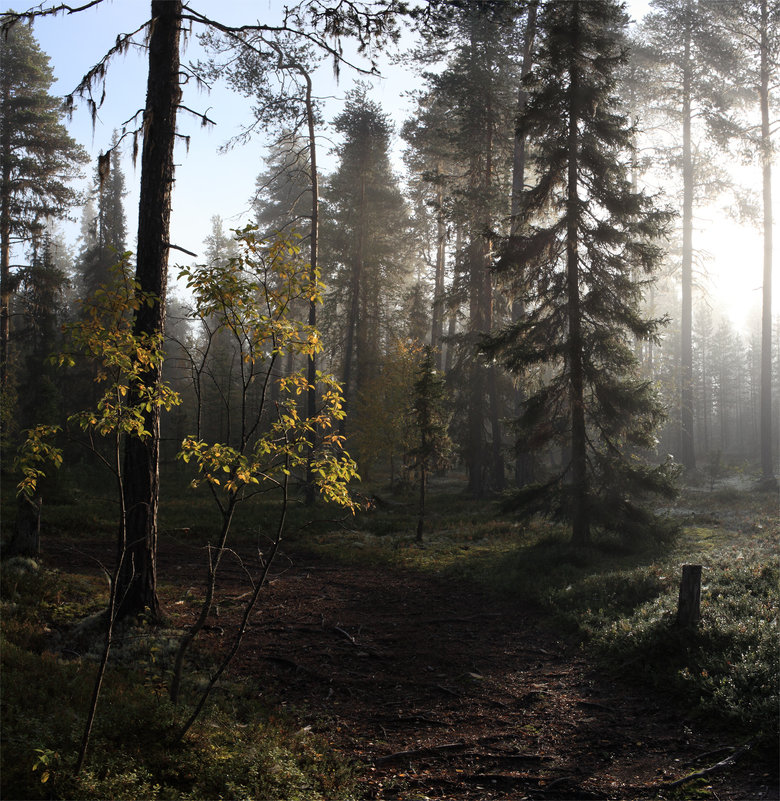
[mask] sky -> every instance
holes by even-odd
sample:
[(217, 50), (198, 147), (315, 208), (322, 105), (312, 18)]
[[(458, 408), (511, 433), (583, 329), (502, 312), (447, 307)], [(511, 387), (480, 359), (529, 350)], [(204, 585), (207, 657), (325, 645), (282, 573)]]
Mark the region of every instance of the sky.
[[(225, 153), (219, 151), (250, 119), (249, 102), (218, 83), (207, 93), (187, 84), (183, 102), (194, 110), (207, 113), (217, 124), (205, 129), (191, 114), (179, 113), (179, 133), (191, 135), (188, 149), (180, 141), (176, 151), (176, 178), (172, 204), (171, 243), (197, 254), (203, 253), (203, 240), (211, 229), (211, 217), (219, 213), (227, 227), (240, 227), (248, 222), (256, 177), (262, 170), (265, 141), (261, 135)], [(33, 29), (43, 51), (49, 55), (56, 79), (51, 93), (65, 95), (72, 91), (86, 71), (114, 44), (117, 34), (135, 31), (148, 17), (149, 3), (144, 0), (106, 0), (96, 7), (76, 14), (39, 19)], [(734, 323), (746, 330), (760, 305), (762, 245), (758, 229), (734, 225), (716, 206), (699, 215), (699, 230), (694, 245), (711, 253), (708, 292), (714, 305), (726, 305)], [(107, 74), (106, 96), (94, 126), (86, 104), (76, 99), (76, 109), (68, 125), (73, 137), (95, 158), (110, 145), (112, 135), (144, 105), (146, 77), (145, 51), (136, 49), (113, 59)], [(192, 5), (201, 12), (228, 24), (271, 23), (279, 19), (279, 0), (192, 0)], [(404, 93), (416, 88), (401, 68), (385, 62), (381, 68), (383, 77), (374, 79), (374, 98), (389, 113), (399, 129), (411, 106)], [(327, 98), (324, 115), (329, 121), (340, 112), (345, 94), (353, 85), (356, 74), (344, 68), (337, 84), (330, 64), (323, 65), (315, 76), (315, 93)], [(137, 220), (137, 194), (141, 168), (132, 164), (129, 141), (123, 163), (129, 193), (126, 202), (130, 248), (134, 243)], [(320, 161), (326, 171), (335, 167), (337, 155), (326, 131), (320, 144)], [(183, 63), (205, 57), (196, 36), (192, 35), (182, 58)], [(637, 20), (648, 10), (647, 0), (633, 0), (628, 8)], [(65, 227), (65, 235), (73, 245), (79, 229), (77, 221)], [(191, 257), (173, 251), (172, 264), (192, 262)], [(774, 198), (780, 198), (779, 169), (774, 169)], [(780, 305), (780, 280), (775, 279), (775, 313)], [(754, 167), (756, 186), (760, 185), (759, 167)]]

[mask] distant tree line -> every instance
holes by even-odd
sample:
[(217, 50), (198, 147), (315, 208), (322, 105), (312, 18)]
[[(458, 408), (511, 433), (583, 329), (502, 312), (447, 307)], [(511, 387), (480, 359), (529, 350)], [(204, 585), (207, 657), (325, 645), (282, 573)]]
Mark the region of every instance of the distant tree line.
[[(291, 26), (242, 30), (214, 24), (203, 38), (213, 60), (190, 67), (203, 78), (222, 78), (253, 101), (244, 137), (261, 132), (272, 141), (251, 202), (259, 236), (296, 235), (323, 291), (320, 311), (301, 296), (290, 311), (319, 330), (322, 351), (291, 350), (282, 357), (256, 361), (249, 381), (240, 341), (214, 316), (192, 314), (189, 300), (169, 294), (144, 327), (161, 333), (167, 306), (165, 377), (185, 400), (162, 419), (162, 459), (170, 461), (183, 437), (195, 433), (231, 444), (263, 392), (278, 398), (288, 377), (309, 366), (309, 390), (301, 395), (300, 414), (314, 417), (317, 369), (337, 376), (345, 398), (339, 433), (367, 479), (412, 480), (420, 444), (412, 424), (421, 366), (443, 377), (452, 464), (464, 467), (474, 497), (512, 490), (516, 507), (568, 520), (575, 541), (587, 542), (592, 526), (640, 530), (654, 525), (640, 501), (647, 492), (671, 492), (675, 461), (690, 471), (724, 460), (753, 462), (771, 480), (778, 448), (778, 326), (771, 309), (771, 168), (780, 14), (769, 0), (740, 0), (703, 6), (693, 0), (655, 0), (647, 17), (634, 29), (613, 0), (432, 2), (414, 11), (419, 40), (402, 58), (415, 81), (414, 112), (401, 128), (404, 173), (392, 159), (396, 131), (366, 82), (356, 82), (328, 130), (338, 139), (336, 168), (320, 176), (316, 158), (327, 128), (311, 79), (321, 59), (334, 56), (295, 34)], [(2, 360), (4, 446), (37, 422), (55, 422), (71, 411), (74, 398), (97, 397), (89, 369), (64, 377), (45, 361), (58, 348), (61, 323), (78, 318), (81, 301), (118, 278), (112, 268), (128, 249), (119, 140), (100, 158), (88, 196), (79, 199), (70, 186), (86, 156), (67, 135), (61, 111), (50, 94), (51, 72), (28, 27), (16, 23), (2, 39), (0, 148), (2, 157)], [(747, 336), (710, 305), (701, 279), (708, 267), (694, 225), (696, 210), (717, 197), (744, 213), (745, 191), (715, 166), (737, 156), (753, 167), (762, 189), (752, 216), (765, 241), (761, 325)], [(237, 259), (236, 240), (216, 215), (199, 261), (218, 270)], [(82, 230), (76, 253), (57, 234), (56, 218), (81, 206)], [(188, 12), (161, 6), (174, 29)], [(401, 11), (387, 3), (382, 11), (395, 23)], [(144, 484), (131, 508), (156, 489)], [(165, 281), (143, 291), (167, 295)], [(149, 80), (159, 80), (165, 70), (153, 66)], [(144, 473), (155, 476), (153, 452)]]

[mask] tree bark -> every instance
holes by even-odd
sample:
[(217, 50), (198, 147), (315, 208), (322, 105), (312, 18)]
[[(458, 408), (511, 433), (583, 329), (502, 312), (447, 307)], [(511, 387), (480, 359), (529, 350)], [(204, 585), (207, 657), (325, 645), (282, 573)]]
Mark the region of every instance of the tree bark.
[[(179, 77), (179, 50), (182, 4), (181, 0), (152, 0), (151, 9), (153, 21), (149, 43), (149, 67), (145, 113), (138, 232), (136, 275), (139, 293), (154, 297), (153, 304), (140, 303), (134, 315), (134, 335), (162, 337), (164, 333), (172, 184), (174, 179), (173, 155), (176, 129), (176, 115), (181, 96)], [(160, 407), (152, 405), (144, 414), (144, 425), (149, 434), (144, 439), (128, 437), (124, 459), (124, 492), (126, 515), (127, 551), (118, 580), (118, 618), (132, 617), (147, 612), (154, 618), (160, 616), (156, 589), (157, 517), (159, 494)], [(161, 379), (160, 367), (145, 371), (144, 380), (147, 385), (157, 385)]]
[(682, 304), (681, 311), (681, 360), (680, 393), (680, 457), (683, 465), (688, 471), (696, 468), (694, 442), (692, 318), (693, 208), (694, 173), (691, 139), (691, 106), (692, 86), (691, 47), (691, 0), (686, 0), (687, 23), (683, 65), (683, 89), (682, 112), (683, 156), (682, 264), (681, 287)]
[[(313, 285), (318, 279), (319, 229), (319, 187), (316, 152), (315, 121), (312, 94), (312, 80), (308, 72), (301, 66), (299, 70), (306, 81), (306, 106), (312, 199), (310, 237), (310, 280)], [(307, 360), (307, 379), (308, 383), (306, 412), (308, 421), (316, 418), (317, 375), (317, 356), (313, 352)], [(308, 439), (309, 449), (305, 498), (308, 506), (314, 505), (315, 493), (314, 479), (311, 467), (314, 452), (317, 446), (317, 432), (311, 431)], [(313, 329), (317, 322), (317, 300), (309, 300), (308, 323)]]
[(771, 162), (772, 154), (770, 132), (769, 103), (769, 85), (770, 77), (768, 0), (761, 0), (760, 83), (761, 135), (761, 152), (763, 195), (763, 268), (762, 313), (761, 378), (761, 402), (760, 407), (761, 429), (760, 437), (762, 474), (765, 481), (774, 481), (774, 469), (772, 427), (772, 262), (773, 248), (772, 229), (773, 221), (771, 179)]
[[(10, 253), (11, 216), (10, 212), (11, 192), (11, 134), (10, 125), (5, 121), (0, 127), (2, 134), (0, 138), (0, 295), (0, 393), (5, 393), (8, 373), (8, 349), (10, 333), (10, 305), (11, 293)], [(10, 103), (10, 86), (5, 82), (0, 89), (3, 93), (3, 104), (6, 108)], [(0, 425), (4, 425), (4, 421), (0, 420)]]
[[(469, 366), (468, 449), (466, 456), (468, 472), (468, 491), (475, 497), (480, 497), (484, 491), (485, 444), (484, 437), (485, 368), (473, 358)], [(478, 234), (473, 236), (468, 248), (469, 270), (469, 321), (470, 343), (476, 353), (476, 339), (485, 329), (482, 313), (484, 309), (483, 297), (485, 279), (485, 263), (482, 251), (482, 240)]]
[[(579, 167), (578, 151), (579, 95), (579, 75), (577, 63), (573, 59), (570, 68), (570, 96), (568, 130), (567, 219), (567, 275), (569, 336), (571, 439), (572, 514), (572, 543), (579, 545), (587, 544), (590, 539), (589, 515), (587, 497), (587, 469), (586, 430), (584, 408), (584, 377), (580, 290), (578, 241), (579, 205), (578, 189)], [(579, 36), (579, 0), (574, 0), (571, 6), (573, 17), (572, 35)], [(579, 52), (575, 45), (571, 50)]]
[[(434, 283), (434, 295), (432, 309), (431, 334), (431, 345), (434, 349), (435, 366), (439, 372), (442, 368), (442, 360), (441, 343), (443, 332), (444, 283), (446, 248), (446, 229), (443, 206), (443, 192), (440, 185), (437, 190), (436, 218), (437, 228), (437, 244)], [(437, 164), (437, 176), (440, 172)]]
[[(522, 197), (525, 187), (526, 142), (524, 133), (516, 123), (513, 147), (513, 162), (510, 235), (515, 236), (521, 232), (520, 210)], [(538, 0), (532, 0), (528, 7), (523, 48), (523, 59), (521, 69), (521, 85), (518, 91), (517, 115), (518, 121), (526, 106), (529, 96), (522, 83), (531, 70), (533, 48), (536, 35), (536, 24)], [(523, 448), (522, 443), (517, 442), (515, 448), (515, 463), (514, 468), (515, 486), (520, 487), (532, 482), (534, 473), (534, 462), (532, 454)], [(514, 394), (514, 416), (519, 419), (525, 402), (525, 388), (519, 381)], [(525, 308), (522, 300), (514, 299), (512, 305), (512, 322), (516, 323), (525, 316)], [(521, 284), (524, 279), (521, 272)]]
[[(357, 251), (352, 267), (350, 305), (347, 320), (347, 327), (344, 354), (343, 377), (343, 411), (348, 411), (355, 394), (353, 390), (352, 368), (354, 354), (356, 349), (355, 338), (359, 337), (358, 324), (360, 316), (360, 303), (362, 291), (363, 253), (363, 211), (365, 204), (365, 175), (361, 179), (361, 209), (358, 236)], [(346, 416), (339, 421), (339, 435), (344, 436), (346, 432)]]

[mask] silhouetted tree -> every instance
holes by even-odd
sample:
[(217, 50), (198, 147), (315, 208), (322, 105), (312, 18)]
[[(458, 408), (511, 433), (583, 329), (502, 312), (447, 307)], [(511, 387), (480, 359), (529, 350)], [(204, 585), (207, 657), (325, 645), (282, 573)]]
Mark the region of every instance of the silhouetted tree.
[(627, 18), (613, 0), (574, 0), (545, 5), (539, 20), (541, 43), (538, 67), (532, 71), (530, 98), (518, 121), (524, 135), (535, 144), (529, 162), (537, 183), (522, 193), (520, 232), (512, 236), (498, 267), (502, 273), (524, 270), (523, 296), (526, 314), (487, 342), (487, 351), (500, 356), (511, 372), (522, 372), (536, 365), (545, 365), (549, 376), (526, 401), (520, 422), (535, 450), (557, 441), (565, 447), (568, 458), (558, 472), (517, 491), (514, 501), (529, 513), (542, 512), (570, 521), (573, 543), (588, 543), (592, 525), (627, 534), (649, 528), (655, 518), (636, 502), (646, 491), (671, 491), (669, 470), (648, 466), (638, 458), (641, 451), (654, 448), (654, 430), (664, 415), (648, 382), (639, 378), (631, 339), (654, 337), (660, 321), (644, 319), (638, 310), (643, 286), (634, 273), (651, 274), (662, 253), (650, 240), (658, 236), (669, 215), (656, 210), (646, 197), (633, 191), (627, 177), (631, 130), (617, 108), (615, 94), (617, 70), (625, 58), (623, 32)]

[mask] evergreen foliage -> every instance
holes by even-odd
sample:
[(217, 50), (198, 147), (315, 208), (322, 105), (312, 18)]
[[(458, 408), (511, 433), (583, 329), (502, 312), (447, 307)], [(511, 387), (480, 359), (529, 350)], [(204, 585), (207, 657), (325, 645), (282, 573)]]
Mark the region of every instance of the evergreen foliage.
[(654, 0), (652, 13), (644, 20), (640, 35), (643, 48), (639, 52), (648, 71), (642, 90), (646, 106), (652, 110), (645, 123), (661, 124), (669, 132), (654, 155), (660, 164), (680, 175), (681, 185), (674, 205), (680, 209), (680, 240), (679, 267), (681, 281), (679, 403), (679, 458), (686, 469), (695, 469), (693, 361), (692, 329), (693, 325), (694, 264), (701, 255), (694, 249), (694, 209), (713, 197), (724, 187), (724, 174), (715, 167), (716, 161), (711, 150), (713, 142), (722, 144), (730, 130), (726, 120), (732, 100), (726, 78), (735, 66), (732, 37), (723, 36), (716, 22), (722, 15), (729, 16), (729, 7), (718, 4), (706, 6), (693, 0)]
[(392, 333), (396, 328), (412, 263), (411, 254), (405, 251), (404, 242), (408, 242), (409, 220), (407, 208), (392, 170), (389, 157), (392, 129), (388, 118), (377, 104), (369, 99), (366, 85), (358, 84), (347, 96), (344, 111), (334, 120), (334, 127), (343, 137), (340, 162), (323, 195), (326, 202), (323, 218), (322, 242), (324, 260), (332, 272), (323, 275), (328, 291), (325, 302), (328, 318), (339, 327), (328, 338), (339, 345), (342, 381), (347, 404), (353, 402), (369, 380), (377, 374), (383, 352), (392, 340)]
[[(0, 36), (0, 386), (6, 390), (10, 355), (9, 342), (12, 336), (10, 321), (12, 297), (25, 279), (26, 264), (11, 264), (12, 255), (32, 246), (42, 235), (46, 221), (65, 217), (78, 196), (69, 183), (78, 173), (78, 165), (86, 160), (85, 152), (70, 136), (62, 123), (64, 112), (61, 102), (49, 93), (54, 77), (47, 57), (40, 49), (29, 25), (17, 25)], [(7, 427), (8, 419), (4, 417), (3, 428)]]
[(448, 466), (452, 448), (452, 443), (448, 434), (451, 411), (443, 375), (435, 369), (433, 349), (426, 345), (419, 361), (416, 378), (414, 385), (410, 420), (416, 441), (411, 449), (405, 454), (406, 468), (418, 474), (419, 486), (419, 496), (418, 519), (416, 539), (422, 542), (425, 518), (425, 505), (428, 476), (433, 470), (443, 470)]
[(625, 59), (622, 36), (626, 20), (618, 5), (610, 0), (547, 4), (540, 18), (541, 42), (540, 65), (531, 73), (529, 102), (518, 123), (534, 147), (530, 161), (537, 182), (522, 195), (522, 232), (510, 238), (498, 265), (498, 273), (511, 279), (519, 270), (526, 278), (523, 296), (527, 315), (488, 340), (487, 351), (499, 357), (513, 374), (537, 370), (537, 386), (524, 405), (520, 423), (530, 446), (537, 450), (558, 442), (566, 456), (542, 481), (518, 491), (513, 502), (528, 512), (543, 512), (571, 522), (573, 542), (588, 542), (592, 525), (629, 535), (652, 528), (654, 517), (637, 502), (647, 491), (672, 492), (670, 467), (650, 467), (639, 456), (654, 449), (656, 428), (664, 415), (649, 383), (639, 377), (631, 340), (656, 338), (661, 320), (645, 319), (638, 310), (645, 281), (634, 276), (651, 274), (662, 253), (653, 240), (660, 236), (669, 217), (632, 189), (626, 175), (631, 133), (614, 96), (617, 69)]
[(127, 228), (123, 200), (126, 195), (125, 178), (120, 165), (121, 152), (115, 138), (115, 142), (108, 156), (109, 171), (107, 175), (101, 173), (97, 167), (90, 202), (85, 207), (82, 228), (82, 250), (79, 257), (78, 269), (81, 274), (81, 297), (86, 298), (92, 296), (99, 287), (108, 283), (112, 275), (111, 268), (120, 262), (127, 248)]

